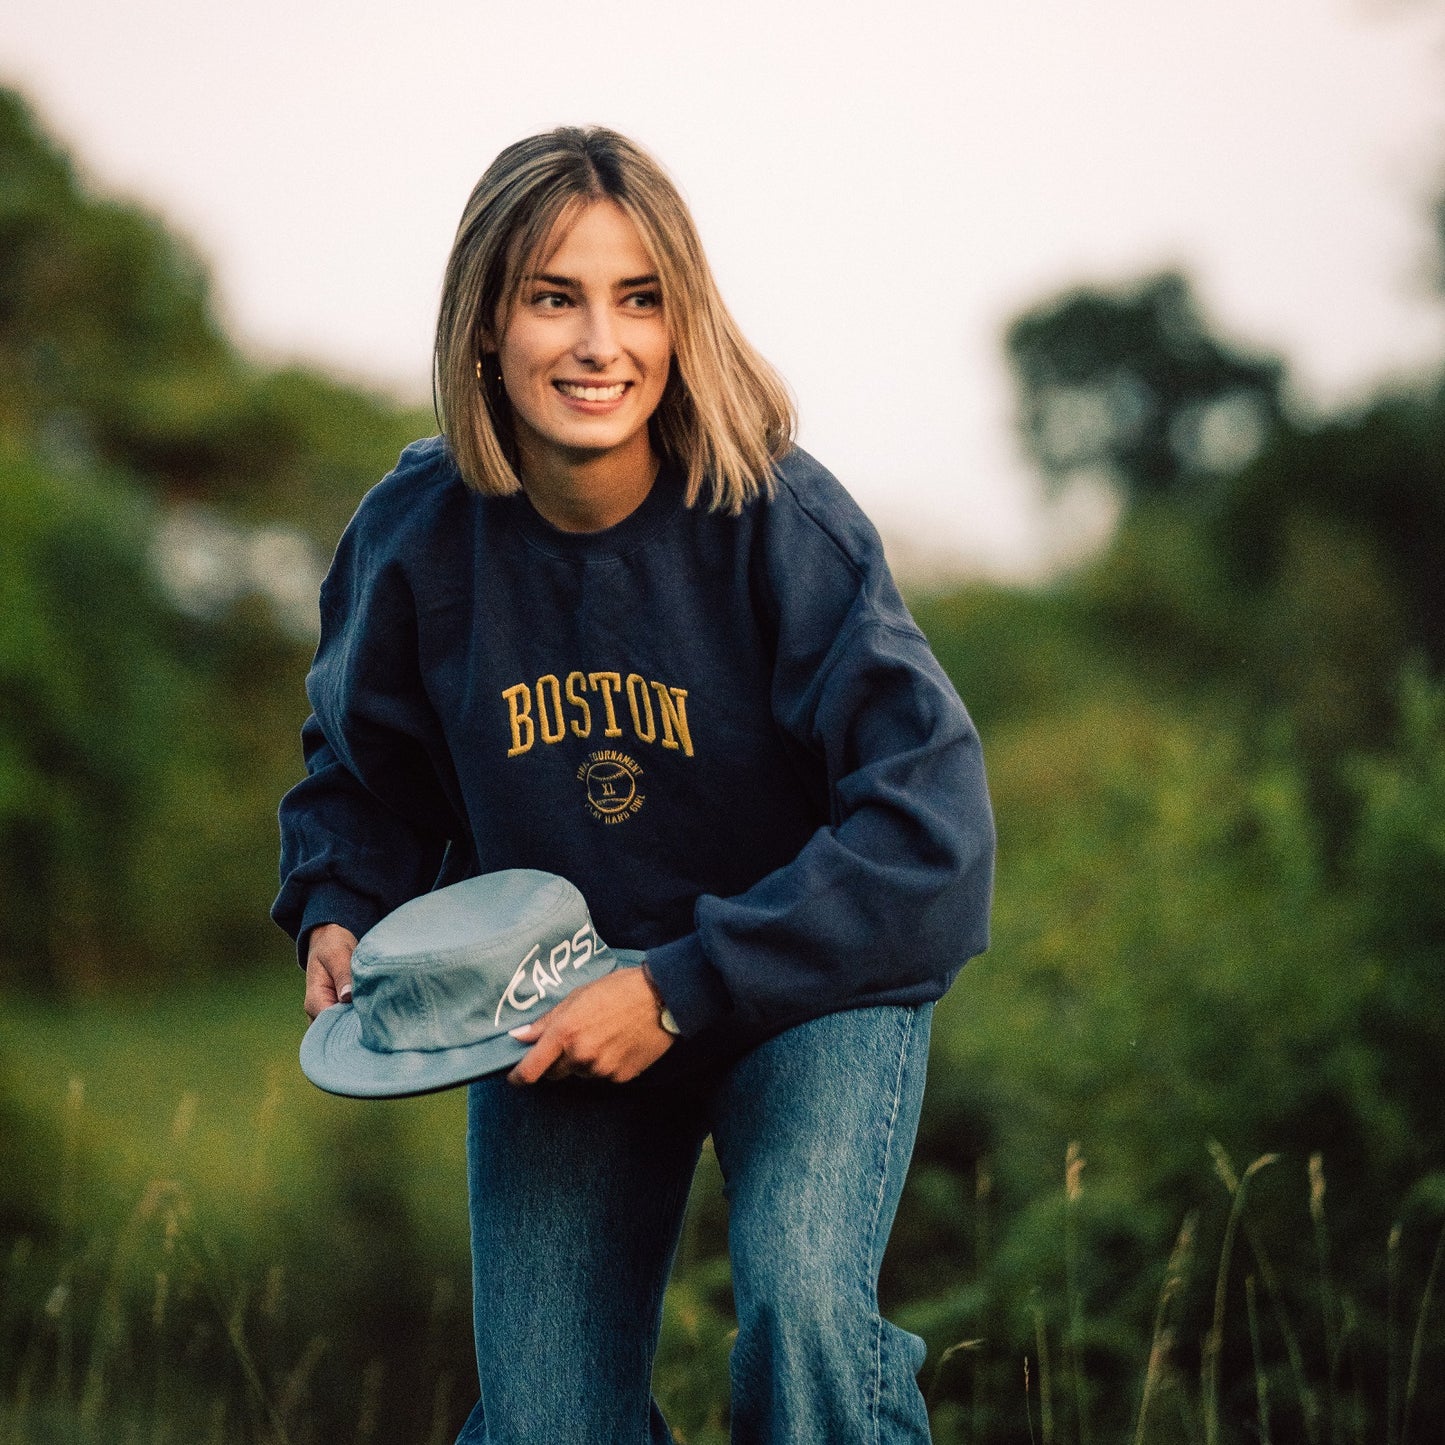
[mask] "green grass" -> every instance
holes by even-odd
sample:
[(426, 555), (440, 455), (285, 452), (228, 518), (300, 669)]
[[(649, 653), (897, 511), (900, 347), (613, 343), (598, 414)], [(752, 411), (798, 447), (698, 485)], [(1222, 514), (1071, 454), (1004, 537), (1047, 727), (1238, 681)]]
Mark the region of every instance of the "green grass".
[[(95, 999), (59, 1006), (8, 997), (0, 1011), (0, 1049), (5, 1060), (3, 1082), (12, 1107), (56, 1140), (73, 1131), (87, 1191), (118, 1206), (154, 1177), (188, 1179), (214, 1230), (231, 1239), (251, 1233), (257, 1209), (307, 1197), (316, 1186), (316, 1140), (364, 1128), (378, 1106), (332, 1097), (317, 1090), (301, 1076), (296, 1056), (305, 1025), (300, 972), (283, 967), (273, 972), (242, 974), (210, 984)], [(464, 1228), (464, 1095), (456, 1092), (386, 1103), (385, 1134), (418, 1228), (428, 1233), (450, 1214)], [(71, 1103), (76, 1080), (84, 1093), (82, 1108)]]
[[(336, 1440), (447, 1445), (471, 1401), (462, 1093), (376, 1105), (329, 1098), (302, 1080), (294, 1057), (302, 1030), (299, 975), (285, 969), (213, 985), (57, 1007), (9, 998), (0, 1017), (7, 1120), (24, 1172), (9, 1170), (10, 1241), (0, 1277), (0, 1445), (315, 1445)], [(1445, 1248), (1431, 1189), (1414, 1202), (1404, 1246), (1392, 1236), (1385, 1346), (1370, 1334), (1369, 1307), (1334, 1277), (1322, 1165), (1316, 1159), (1294, 1202), (1294, 1228), (1314, 1244), (1319, 1277), (1293, 1278), (1277, 1263), (1279, 1211), (1256, 1217), (1253, 1180), (1276, 1176), (1267, 1156), (1239, 1169), (1216, 1147), (1216, 1191), (1197, 1201), (1169, 1257), (1132, 1263), (1154, 1324), (1141, 1333), (1122, 1328), (1100, 1283), (1111, 1219), (1156, 1210), (1071, 1144), (1044, 1196), (1012, 1203), (1030, 1252), (991, 1259), (988, 1238), (911, 1266), (929, 1271), (928, 1287), (889, 1309), (931, 1344), (924, 1379), (939, 1445), (1109, 1445), (1229, 1445), (1251, 1439), (1330, 1445), (1403, 1445), (1426, 1438), (1442, 1345), (1435, 1301)], [(706, 1155), (667, 1306), (654, 1386), (680, 1439), (694, 1445), (726, 1442), (727, 1357), (733, 1331), (717, 1164)], [(906, 1200), (895, 1242), (908, 1241), (921, 1197)], [(1388, 1266), (1382, 1240), (1377, 1271), (1382, 1293)], [(995, 1209), (981, 1180), (973, 1204)]]

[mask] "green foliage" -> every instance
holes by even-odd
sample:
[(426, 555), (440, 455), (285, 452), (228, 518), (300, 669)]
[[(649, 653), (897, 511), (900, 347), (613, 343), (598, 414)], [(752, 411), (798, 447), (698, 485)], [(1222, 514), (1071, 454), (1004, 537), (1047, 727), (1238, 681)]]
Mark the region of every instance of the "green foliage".
[(153, 744), (193, 699), (191, 684), (156, 643), (168, 620), (143, 565), (144, 511), (120, 488), (83, 487), (13, 456), (0, 459), (0, 532), (6, 537), (6, 564), (0, 577), (0, 954), (12, 975), (85, 979), (97, 971), (112, 940), (132, 927), (130, 861), (161, 782), (165, 759)]
[(408, 441), (431, 430), (430, 414), (359, 392), (297, 367), (269, 374), (245, 360), (225, 337), (214, 314), (206, 271), (199, 258), (160, 221), (132, 204), (96, 197), (81, 184), (68, 160), (42, 134), (18, 94), (0, 88), (0, 436), (14, 436), (70, 471), (97, 466), (122, 469), (142, 487), (167, 499), (203, 500), (246, 519), (289, 520), (330, 546), (365, 486), (376, 480)]
[[(1115, 538), (1086, 566), (1029, 592), (976, 584), (919, 603), (916, 613), (982, 729), (1001, 837), (994, 945), (939, 1006), (921, 1136), (883, 1280), (886, 1308), (929, 1340), (926, 1381), (938, 1440), (1000, 1445), (1030, 1438), (1173, 1441), (1274, 1440), (1400, 1439), (1403, 1422), (1442, 1418), (1439, 1223), (1445, 1204), (1437, 1058), (1445, 932), (1445, 568), (1445, 386), (1437, 379), (1307, 425), (1283, 415), (1281, 366), (1213, 337), (1181, 276), (1045, 302), (1009, 333), (1028, 442), (1052, 479), (1103, 470), (1128, 502)], [(178, 515), (218, 519), (243, 545), (264, 527), (329, 546), (360, 493), (428, 419), (300, 368), (268, 372), (237, 354), (214, 320), (203, 267), (152, 216), (90, 192), (12, 94), (0, 92), (0, 979), (0, 1223), (9, 1251), (0, 1303), (0, 1431), (18, 1439), (449, 1440), (471, 1395), (459, 1099), (360, 1106), (319, 1096), (294, 1068), (301, 982), (268, 922), (276, 800), (295, 774), (306, 648), (253, 579), (180, 607), (157, 584), (156, 540)], [(658, 1393), (692, 1445), (722, 1442), (732, 1321), (721, 1178), (708, 1158), (694, 1195), (657, 1366)]]
[[(994, 732), (988, 756), (1001, 835), (994, 948), (968, 969), (938, 1012), (923, 1126), (892, 1263), (908, 1321), (939, 1351), (962, 1337), (989, 1341), (951, 1386), (988, 1439), (1007, 1438), (993, 1411), (1017, 1403), (1016, 1362), (1035, 1345), (1038, 1313), (1056, 1343), (1075, 1336), (1095, 1429), (1114, 1439), (1129, 1426), (1161, 1272), (1179, 1222), (1211, 1197), (1210, 1137), (1244, 1160), (1277, 1149), (1283, 1161), (1256, 1184), (1252, 1215), (1271, 1243), (1282, 1312), (1294, 1319), (1308, 1387), (1325, 1393), (1332, 1349), (1321, 1330), (1317, 1258), (1304, 1218), (1306, 1160), (1321, 1153), (1339, 1187), (1332, 1214), (1337, 1296), (1349, 1302), (1364, 1379), (1350, 1408), (1382, 1410), (1385, 1346), (1380, 1320), (1385, 1234), (1415, 1183), (1445, 1165), (1437, 1107), (1438, 947), (1415, 921), (1400, 932), (1377, 873), (1398, 881), (1402, 858), (1429, 877), (1438, 843), (1431, 803), (1442, 756), (1440, 688), (1403, 704), (1413, 721), (1396, 750), (1350, 769), (1354, 786), (1366, 789), (1352, 874), (1342, 879), (1326, 858), (1302, 766), (1288, 751), (1258, 754), (1227, 717), (1129, 698), (1017, 721)], [(1079, 1328), (1068, 1305), (1062, 1161), (1073, 1138), (1091, 1163), (1077, 1216)], [(1208, 1326), (1208, 1277), (1197, 1271), (1174, 1304), (1179, 1357), (1196, 1360)], [(1226, 1381), (1249, 1379), (1247, 1336), (1236, 1328), (1223, 1360)], [(1262, 1327), (1266, 1352), (1287, 1374), (1293, 1370), (1271, 1308)], [(1414, 895), (1414, 908), (1438, 910), (1438, 888)], [(941, 1288), (937, 1260), (955, 1261), (958, 1278)], [(1276, 1402), (1276, 1417), (1299, 1423), (1299, 1405)], [(1202, 1246), (1218, 1249), (1220, 1219), (1211, 1219)], [(1416, 1291), (1429, 1260), (1410, 1276)]]
[(1248, 355), (1209, 334), (1187, 278), (1175, 272), (1166, 272), (1118, 289), (1079, 288), (1028, 311), (1010, 324), (1005, 343), (1019, 392), (1021, 432), (1026, 448), (1048, 478), (1060, 483), (1083, 471), (1104, 472), (1130, 499), (1188, 495), (1207, 479), (1248, 459), (1279, 422), (1283, 368), (1276, 359)]
[(324, 1096), (304, 1082), (294, 1064), (302, 1023), (295, 966), (266, 978), (235, 979), (125, 999), (104, 997), (69, 1006), (12, 1000), (0, 1022), (0, 1048), (21, 1066), (12, 1081), (16, 1107), (62, 1144), (31, 1177), (43, 1219), (18, 1235), (0, 1297), (0, 1398), (16, 1409), (29, 1397), (26, 1431), (0, 1413), (0, 1438), (45, 1439), (43, 1404), (52, 1407), (57, 1441), (110, 1441), (128, 1420), (154, 1418), (169, 1440), (212, 1439), (213, 1413), (224, 1422), (218, 1440), (315, 1441), (368, 1438), (359, 1423), (369, 1413), (373, 1439), (451, 1440), (473, 1397), (461, 1100), (457, 1094), (378, 1110)]
[(296, 640), (295, 609), (281, 611), (258, 592), (266, 580), (223, 578), (217, 601), (183, 616), (157, 586), (156, 542), (167, 520), (198, 507), (232, 531), (240, 554), (260, 527), (305, 559), (305, 537), (328, 549), (365, 488), (381, 476), (407, 441), (430, 428), (429, 417), (298, 368), (266, 372), (239, 355), (216, 322), (203, 265), (160, 221), (132, 205), (94, 195), (13, 92), (0, 89), (0, 669), (0, 979), (74, 992), (139, 977), (215, 970), (285, 954), (264, 916), (274, 886), (275, 802), (298, 773), (306, 644)]
[(1253, 600), (1288, 586), (1302, 547), (1315, 551), (1314, 571), (1328, 570), (1336, 555), (1348, 570), (1370, 569), (1369, 589), (1383, 593), (1388, 613), (1368, 620), (1386, 628), (1386, 640), (1394, 644), (1392, 676), (1408, 651), (1421, 651), (1437, 670), (1445, 661), (1445, 570), (1439, 565), (1439, 538), (1445, 534), (1445, 377), (1408, 389), (1401, 387), (1374, 400), (1359, 412), (1326, 419), (1309, 429), (1280, 433), (1273, 446), (1231, 480), (1204, 542), (1227, 566), (1230, 582)]
[(6, 539), (6, 565), (0, 575), (0, 977), (69, 991), (91, 989), (110, 979), (205, 971), (279, 953), (263, 914), (271, 883), (275, 801), (296, 769), (282, 740), (294, 719), (305, 655), (265, 618), (238, 614), (207, 628), (177, 617), (159, 592), (147, 557), (155, 507), (134, 489), (95, 474), (57, 475), (24, 456), (0, 456), (0, 531)]

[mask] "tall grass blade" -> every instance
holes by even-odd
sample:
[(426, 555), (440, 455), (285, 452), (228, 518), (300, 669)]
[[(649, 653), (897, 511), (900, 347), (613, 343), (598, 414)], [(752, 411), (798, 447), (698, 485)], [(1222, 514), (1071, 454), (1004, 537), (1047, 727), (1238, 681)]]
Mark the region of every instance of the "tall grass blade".
[(329, 1346), (329, 1342), (322, 1335), (312, 1335), (293, 1366), (284, 1378), (276, 1403), (276, 1410), (283, 1422), (289, 1427), (299, 1414), (309, 1391), (311, 1378)]
[(1245, 1286), (1248, 1323), (1255, 1379), (1258, 1428), (1261, 1445), (1271, 1445), (1270, 1414), (1267, 1377), (1265, 1373), (1260, 1333), (1254, 1275), (1246, 1276)]
[(1357, 1311), (1350, 1296), (1341, 1295), (1342, 1351), (1349, 1362), (1351, 1379), (1351, 1406), (1349, 1416), (1355, 1445), (1367, 1445), (1365, 1430), (1367, 1416), (1364, 1404), (1364, 1372), (1361, 1360)]
[[(431, 1439), (436, 1433), (436, 1422), (439, 1411), (444, 1413), (445, 1405), (438, 1398), (442, 1381), (448, 1378), (446, 1367), (446, 1345), (449, 1321), (456, 1297), (456, 1290), (451, 1278), (441, 1274), (435, 1280), (427, 1323), (425, 1348), (419, 1378), (436, 1382), (432, 1394), (427, 1439)], [(417, 1398), (420, 1405), (423, 1397)]]
[(1326, 1393), (1331, 1445), (1342, 1445), (1343, 1422), (1339, 1394), (1339, 1373), (1341, 1362), (1341, 1341), (1338, 1304), (1334, 1285), (1325, 1208), (1326, 1185), (1321, 1153), (1316, 1152), (1310, 1156), (1308, 1167), (1310, 1183), (1309, 1204), (1318, 1261), (1322, 1327), (1326, 1351)]
[(439, 1371), (434, 1380), (432, 1399), (432, 1409), (430, 1429), (426, 1439), (426, 1445), (446, 1445), (454, 1436), (449, 1424), (451, 1394), (453, 1379), (450, 1371)]
[(270, 1147), (284, 1101), (284, 1092), (278, 1067), (273, 1065), (267, 1069), (265, 1092), (257, 1112), (253, 1135), (253, 1151), (246, 1192), (253, 1203), (258, 1203), (265, 1191)]
[(1039, 1366), (1038, 1388), (1043, 1445), (1054, 1445), (1054, 1422), (1052, 1398), (1051, 1376), (1046, 1328), (1037, 1287), (1031, 1295), (1031, 1311), (1033, 1318)]
[(171, 1273), (180, 1223), (178, 1210), (173, 1205), (167, 1208), (160, 1266), (155, 1273), (155, 1287), (152, 1305), (152, 1349), (154, 1356), (154, 1372), (152, 1388), (152, 1423), (150, 1445), (166, 1445), (167, 1425), (171, 1405), (168, 1363), (170, 1354), (166, 1334), (167, 1314), (171, 1291)]
[(1089, 1445), (1090, 1437), (1086, 1407), (1084, 1374), (1080, 1355), (1082, 1339), (1082, 1305), (1078, 1277), (1078, 1230), (1077, 1211), (1082, 1192), (1082, 1174), (1086, 1164), (1077, 1141), (1069, 1141), (1066, 1151), (1065, 1190), (1065, 1273), (1068, 1325), (1066, 1336), (1066, 1354), (1074, 1389), (1078, 1445)]
[(1398, 1329), (1400, 1278), (1400, 1247), (1402, 1236), (1402, 1224), (1397, 1220), (1389, 1234), (1387, 1245), (1387, 1300), (1386, 1323), (1387, 1383), (1387, 1414), (1386, 1423), (1387, 1445), (1399, 1445), (1399, 1431), (1401, 1412), (1401, 1389)]
[(1300, 1404), (1302, 1420), (1309, 1445), (1320, 1445), (1320, 1407), (1317, 1395), (1309, 1383), (1302, 1348), (1284, 1305), (1284, 1296), (1262, 1236), (1252, 1221), (1246, 1217), (1241, 1223), (1266, 1289), (1275, 1323), (1285, 1347), (1292, 1378)]
[(18, 1445), (28, 1445), (29, 1437), (26, 1428), (29, 1406), (35, 1384), (40, 1372), (42, 1352), (48, 1337), (59, 1339), (59, 1321), (70, 1305), (71, 1293), (69, 1278), (71, 1266), (67, 1263), (43, 1306), (39, 1326), (31, 1331), (21, 1363), (15, 1387), (10, 1437)]
[[(78, 1237), (79, 1166), (85, 1091), (84, 1079), (73, 1075), (68, 1081), (62, 1131), (62, 1155), (59, 1176), (59, 1215), (60, 1237), (66, 1259), (74, 1259), (81, 1253)], [(72, 1313), (67, 1310), (56, 1315), (57, 1367), (57, 1389), (61, 1397), (68, 1402), (73, 1400), (73, 1381), (75, 1365), (75, 1343)]]
[(210, 1429), (208, 1440), (210, 1445), (225, 1445), (225, 1431), (227, 1415), (227, 1406), (224, 1397), (219, 1397), (212, 1403)]
[(355, 1437), (356, 1445), (369, 1445), (376, 1437), (378, 1408), (385, 1371), (384, 1362), (378, 1358), (372, 1358), (363, 1370), (360, 1394), (361, 1400)]
[(259, 1420), (263, 1418), (275, 1437), (276, 1445), (291, 1445), (291, 1439), (285, 1423), (267, 1393), (254, 1357), (245, 1336), (246, 1290), (241, 1290), (229, 1308), (218, 1283), (221, 1273), (218, 1262), (203, 1235), (193, 1229), (181, 1237), (181, 1244), (195, 1268), (203, 1289), (221, 1322), (246, 1387), (248, 1403)]
[(152, 1179), (120, 1232), (112, 1257), (93, 1332), (88, 1364), (78, 1412), (79, 1439), (83, 1442), (92, 1438), (94, 1428), (99, 1421), (104, 1394), (106, 1371), (111, 1353), (119, 1351), (125, 1337), (124, 1294), (125, 1278), (139, 1250), (145, 1227), (168, 1198), (179, 1191), (180, 1186), (170, 1181)]
[[(975, 1279), (986, 1280), (991, 1257), (992, 1172), (989, 1157), (982, 1154), (975, 1163), (974, 1252)], [(990, 1407), (989, 1370), (981, 1366), (973, 1371), (972, 1432), (974, 1440), (983, 1440)], [(981, 1302), (975, 1331), (981, 1339), (987, 1337), (986, 1303)]]
[(1213, 1316), (1202, 1354), (1201, 1371), (1206, 1445), (1219, 1445), (1219, 1383), (1228, 1277), (1234, 1241), (1239, 1226), (1250, 1181), (1260, 1170), (1277, 1161), (1278, 1154), (1263, 1155), (1252, 1162), (1241, 1177), (1237, 1176), (1226, 1152), (1217, 1141), (1210, 1141), (1209, 1148), (1219, 1175), (1231, 1195), (1231, 1206), (1226, 1226), (1216, 1278)]
[(1033, 1409), (1029, 1362), (1027, 1355), (1025, 1355), (1023, 1361), (1024, 1388), (1025, 1392), (1026, 1412), (1028, 1426), (1030, 1445), (1037, 1445), (1034, 1427)]
[(926, 1394), (926, 1404), (930, 1412), (935, 1404), (936, 1395), (945, 1366), (959, 1353), (979, 1350), (985, 1341), (976, 1338), (958, 1342), (944, 1350), (936, 1364)]
[(1408, 1376), (1406, 1382), (1400, 1445), (1408, 1445), (1413, 1407), (1418, 1385), (1420, 1365), (1423, 1354), (1426, 1328), (1437, 1282), (1445, 1257), (1445, 1226), (1442, 1227), (1424, 1288), (1413, 1335)]
[(1135, 1445), (1145, 1445), (1147, 1422), (1155, 1394), (1168, 1369), (1173, 1345), (1173, 1329), (1169, 1319), (1173, 1304), (1182, 1289), (1192, 1260), (1197, 1214), (1191, 1212), (1183, 1222), (1168, 1260), (1155, 1316), (1150, 1349), (1135, 1436)]

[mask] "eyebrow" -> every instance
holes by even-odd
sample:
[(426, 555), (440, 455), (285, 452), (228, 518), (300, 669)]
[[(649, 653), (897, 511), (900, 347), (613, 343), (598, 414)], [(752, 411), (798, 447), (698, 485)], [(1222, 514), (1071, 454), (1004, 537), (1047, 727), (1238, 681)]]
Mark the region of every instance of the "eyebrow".
[[(549, 273), (532, 273), (523, 279), (532, 282), (538, 282), (569, 289), (578, 289), (580, 284), (576, 279)], [(655, 273), (625, 278), (616, 283), (617, 289), (628, 289), (645, 285), (657, 285), (659, 278)]]

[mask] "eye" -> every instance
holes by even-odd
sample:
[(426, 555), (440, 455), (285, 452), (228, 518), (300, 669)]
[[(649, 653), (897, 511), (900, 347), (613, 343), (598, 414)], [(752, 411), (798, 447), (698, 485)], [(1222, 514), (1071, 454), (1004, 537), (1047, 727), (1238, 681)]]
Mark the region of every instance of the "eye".
[(643, 311), (651, 311), (660, 309), (662, 302), (660, 292), (656, 290), (645, 290), (628, 294), (624, 299), (623, 305), (628, 309)]
[(529, 304), (538, 310), (559, 310), (571, 304), (571, 298), (564, 292), (553, 290), (535, 292), (529, 299)]

